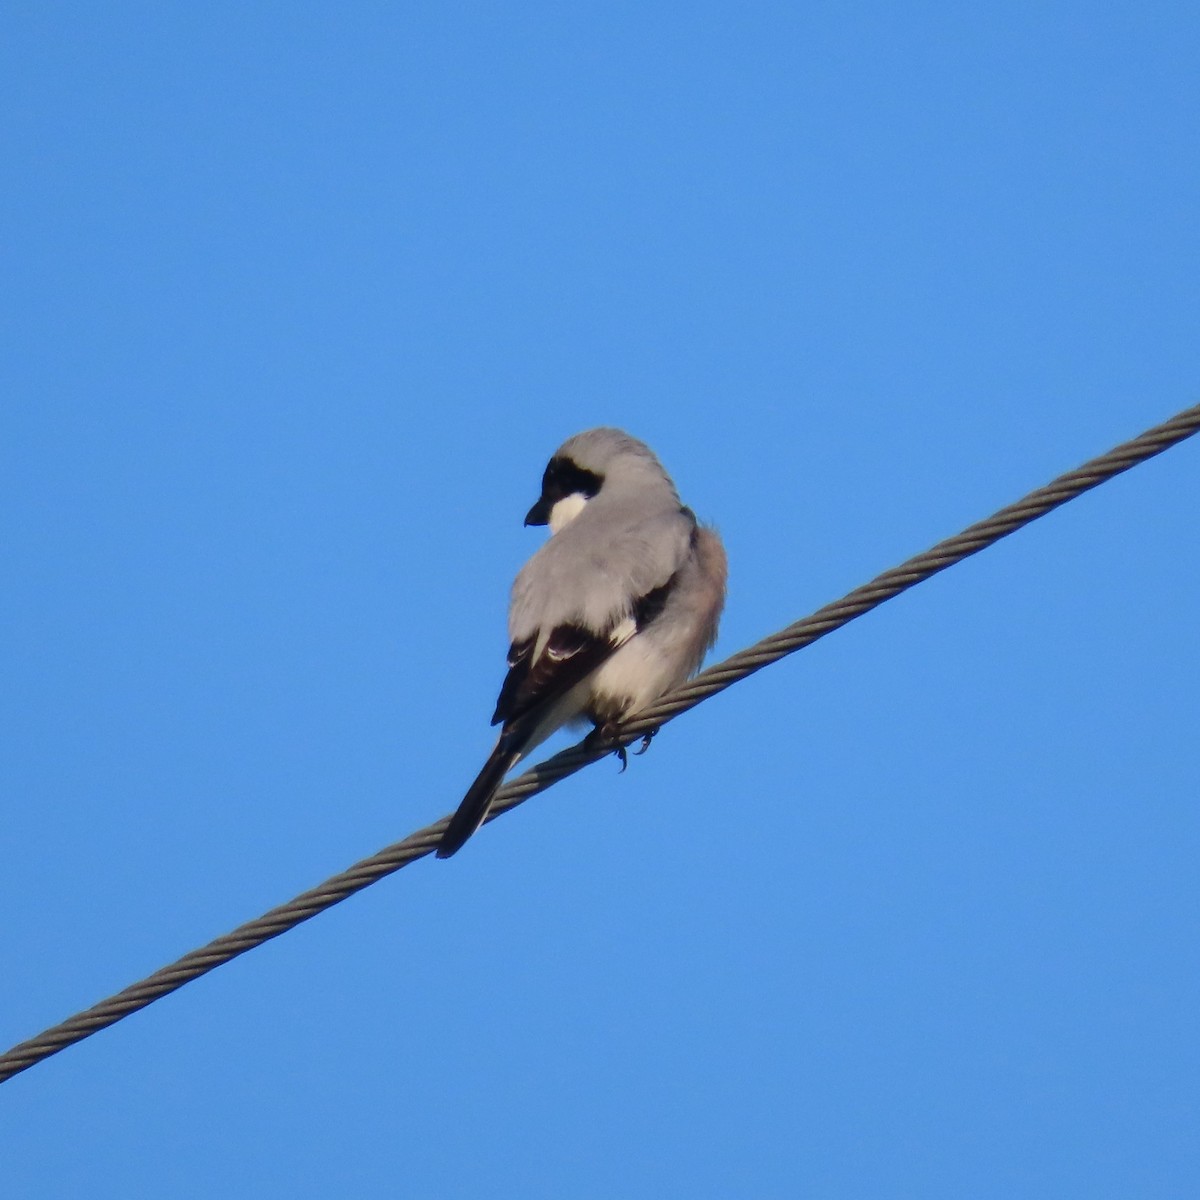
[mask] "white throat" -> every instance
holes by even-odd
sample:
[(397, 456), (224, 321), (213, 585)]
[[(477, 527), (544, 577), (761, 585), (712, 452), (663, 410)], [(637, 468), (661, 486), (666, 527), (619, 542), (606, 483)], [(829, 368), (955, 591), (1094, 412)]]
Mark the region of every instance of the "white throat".
[(582, 512), (587, 503), (587, 497), (579, 493), (574, 493), (557, 501), (551, 509), (548, 522), (552, 535), (556, 534)]

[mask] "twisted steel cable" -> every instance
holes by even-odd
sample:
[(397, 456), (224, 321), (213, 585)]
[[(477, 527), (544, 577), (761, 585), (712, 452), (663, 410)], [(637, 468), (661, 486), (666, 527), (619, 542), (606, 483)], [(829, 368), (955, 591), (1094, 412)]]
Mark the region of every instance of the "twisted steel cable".
[[(1200, 431), (1199, 404), (1089, 462), (872, 580), (831, 604), (704, 671), (625, 724), (613, 739), (589, 739), (552, 757), (501, 788), (493, 801), (489, 821), (613, 750), (626, 745), (751, 674), (808, 645), (922, 581), (989, 546), (1059, 506)], [(127, 1016), (236, 957), (285, 932), (375, 882), (435, 850), (449, 819), (444, 817), (324, 882), (181, 958), (140, 981), (0, 1055), (0, 1082)]]

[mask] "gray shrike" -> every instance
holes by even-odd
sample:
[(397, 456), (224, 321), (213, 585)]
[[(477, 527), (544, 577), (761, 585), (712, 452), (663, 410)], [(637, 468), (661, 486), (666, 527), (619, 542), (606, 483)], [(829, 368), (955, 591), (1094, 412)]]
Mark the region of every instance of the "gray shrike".
[(643, 443), (614, 428), (596, 428), (571, 437), (554, 454), (544, 472), (540, 497), (526, 516), (525, 525), (548, 525), (552, 535), (520, 571), (513, 585), (509, 616), (508, 670), (491, 723), (503, 723), (498, 743), (443, 833), (436, 855), (451, 857), (479, 827), (504, 776), (522, 758), (562, 725), (587, 718), (604, 734), (695, 673), (714, 641), (726, 593), (727, 558), (717, 532), (699, 524), (651, 450)]

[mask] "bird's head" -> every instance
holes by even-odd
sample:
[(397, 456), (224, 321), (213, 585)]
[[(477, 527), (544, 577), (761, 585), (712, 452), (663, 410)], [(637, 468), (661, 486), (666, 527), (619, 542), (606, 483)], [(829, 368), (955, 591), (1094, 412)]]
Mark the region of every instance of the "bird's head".
[(666, 486), (674, 496), (674, 487), (652, 451), (645, 444), (614, 428), (600, 427), (576, 435), (566, 441), (551, 458), (543, 475), (541, 494), (525, 517), (525, 525), (548, 525), (554, 535), (581, 513), (588, 503), (603, 492), (619, 490), (626, 486)]

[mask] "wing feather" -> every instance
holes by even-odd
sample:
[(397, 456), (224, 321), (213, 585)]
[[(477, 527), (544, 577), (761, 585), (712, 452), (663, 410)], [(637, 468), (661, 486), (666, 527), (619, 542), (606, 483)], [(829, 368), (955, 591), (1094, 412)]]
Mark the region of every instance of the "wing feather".
[(621, 625), (602, 635), (597, 635), (577, 625), (561, 625), (552, 631), (540, 653), (535, 656), (536, 644), (534, 639), (513, 646), (510, 651), (510, 668), (500, 692), (492, 722), (510, 724), (537, 708), (561, 697), (604, 662), (634, 631)]

